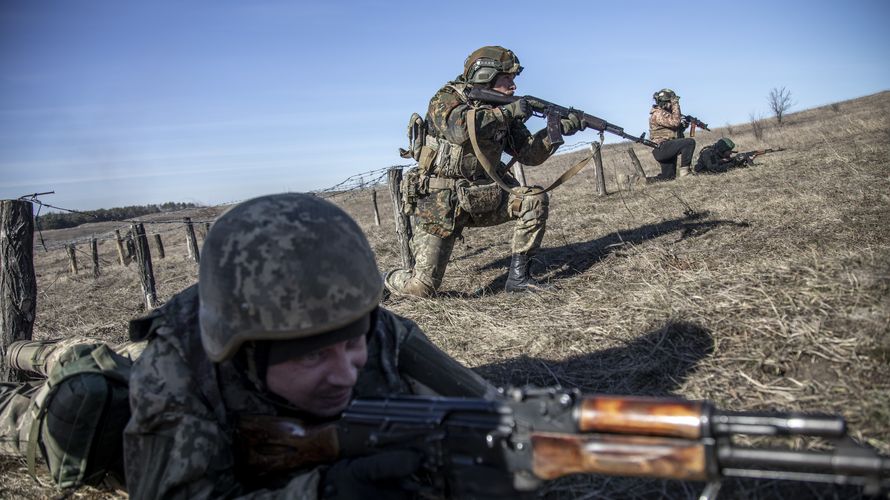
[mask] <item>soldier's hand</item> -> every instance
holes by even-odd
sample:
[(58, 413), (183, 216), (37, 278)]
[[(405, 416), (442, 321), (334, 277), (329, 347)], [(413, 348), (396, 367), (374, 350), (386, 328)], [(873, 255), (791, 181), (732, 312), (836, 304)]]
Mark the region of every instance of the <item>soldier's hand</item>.
[(577, 132), (583, 130), (585, 126), (579, 113), (571, 112), (565, 117), (560, 120), (563, 136), (569, 136)]
[(521, 98), (509, 104), (504, 105), (500, 107), (501, 110), (508, 118), (520, 120), (524, 122), (532, 115), (532, 108), (529, 102), (526, 98)]
[(397, 500), (411, 498), (411, 494), (401, 487), (399, 480), (409, 477), (419, 469), (422, 457), (419, 453), (408, 450), (397, 450), (354, 459), (344, 459), (333, 464), (324, 475), (320, 488), (321, 497), (327, 499), (345, 500), (350, 499), (374, 499)]

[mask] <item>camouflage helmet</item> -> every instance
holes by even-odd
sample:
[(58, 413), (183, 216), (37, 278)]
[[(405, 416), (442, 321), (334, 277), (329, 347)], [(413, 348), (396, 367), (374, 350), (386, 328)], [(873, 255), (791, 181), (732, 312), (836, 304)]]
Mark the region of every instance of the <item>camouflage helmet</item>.
[(679, 97), (673, 90), (668, 88), (665, 88), (658, 91), (653, 94), (653, 99), (658, 103), (669, 102), (675, 98), (679, 99)]
[(474, 51), (465, 59), (463, 77), (468, 83), (489, 83), (500, 73), (520, 74), (523, 68), (515, 54), (511, 51), (501, 46), (485, 46)]
[(231, 358), (246, 341), (323, 340), (323, 335), (356, 322), (374, 310), (382, 297), (383, 285), (374, 255), (362, 230), (344, 211), (332, 203), (308, 194), (287, 193), (260, 197), (243, 202), (222, 215), (211, 228), (204, 243), (199, 271), (199, 316), (201, 341), (208, 356), (215, 363)]

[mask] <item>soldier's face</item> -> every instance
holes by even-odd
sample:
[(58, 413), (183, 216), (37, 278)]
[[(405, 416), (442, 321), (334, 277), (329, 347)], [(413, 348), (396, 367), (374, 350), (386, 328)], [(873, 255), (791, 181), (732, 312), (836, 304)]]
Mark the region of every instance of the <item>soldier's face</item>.
[(353, 388), (357, 380), (359, 372), (367, 361), (367, 352), (366, 337), (362, 335), (268, 367), (266, 375), (266, 383), (269, 390), (285, 399), (298, 409), (317, 416), (326, 417), (335, 416), (344, 410), (351, 400)]
[(494, 90), (509, 95), (513, 95), (517, 87), (514, 82), (515, 76), (514, 74), (500, 73), (495, 79), (492, 84), (492, 90)]

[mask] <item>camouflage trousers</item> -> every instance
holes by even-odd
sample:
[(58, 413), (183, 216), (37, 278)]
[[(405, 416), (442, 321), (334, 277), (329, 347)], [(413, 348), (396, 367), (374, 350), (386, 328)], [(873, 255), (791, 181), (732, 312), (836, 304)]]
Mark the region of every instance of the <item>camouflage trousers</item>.
[(539, 248), (544, 235), (548, 214), (549, 198), (547, 194), (540, 194), (520, 197), (512, 193), (502, 192), (500, 203), (494, 211), (474, 215), (457, 206), (454, 216), (454, 230), (449, 236), (443, 237), (424, 231), (422, 221), (415, 220), (413, 237), (410, 244), (415, 260), (414, 269), (398, 269), (388, 273), (385, 279), (386, 286), (391, 293), (428, 297), (434, 295), (440, 286), (456, 240), (461, 234), (465, 227), (489, 227), (515, 220), (512, 242), (512, 253), (529, 255)]
[[(29, 436), (34, 413), (31, 409), (32, 403), (42, 399), (41, 395), (46, 385), (42, 379), (25, 382), (8, 382), (0, 383), (0, 454), (7, 455), (25, 456), (27, 452)], [(24, 344), (14, 343), (8, 351), (9, 364), (38, 378), (46, 378), (56, 365), (63, 354), (75, 345), (99, 345), (101, 341), (84, 337), (76, 337), (57, 341), (30, 341)], [(117, 346), (111, 346), (117, 353), (135, 360), (141, 353), (147, 342), (128, 342)]]

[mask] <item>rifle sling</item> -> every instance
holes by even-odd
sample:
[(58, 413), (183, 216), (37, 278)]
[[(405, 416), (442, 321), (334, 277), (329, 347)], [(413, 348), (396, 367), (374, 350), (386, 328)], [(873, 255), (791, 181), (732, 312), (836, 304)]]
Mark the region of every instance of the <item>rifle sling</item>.
[[(492, 163), (482, 151), (478, 144), (478, 139), (476, 131), (476, 108), (471, 108), (467, 113), (469, 137), (474, 153), (488, 176), (503, 190), (519, 197), (541, 194), (548, 192), (554, 189), (567, 181), (581, 170), (588, 163), (592, 156), (586, 157), (565, 172), (546, 188), (534, 187), (511, 187), (507, 185), (497, 172)], [(510, 162), (510, 166), (515, 162), (515, 158)]]

